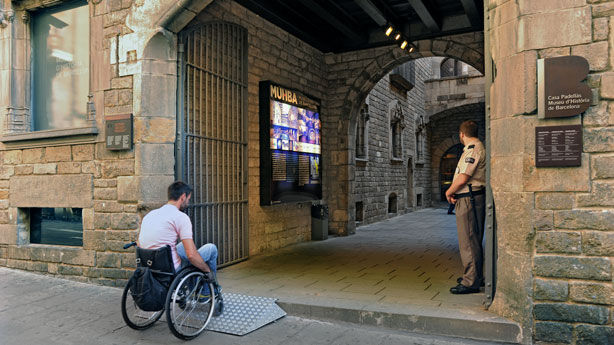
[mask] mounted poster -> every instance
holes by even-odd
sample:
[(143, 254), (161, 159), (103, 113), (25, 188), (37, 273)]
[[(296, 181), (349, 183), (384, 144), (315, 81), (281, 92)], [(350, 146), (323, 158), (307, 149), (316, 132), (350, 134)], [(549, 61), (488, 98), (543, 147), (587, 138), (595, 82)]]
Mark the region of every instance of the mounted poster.
[(318, 200), (322, 198), (320, 101), (297, 91), (273, 83), (269, 81), (261, 81), (259, 85), (260, 89), (260, 175), (261, 205), (270, 205), (284, 203)]

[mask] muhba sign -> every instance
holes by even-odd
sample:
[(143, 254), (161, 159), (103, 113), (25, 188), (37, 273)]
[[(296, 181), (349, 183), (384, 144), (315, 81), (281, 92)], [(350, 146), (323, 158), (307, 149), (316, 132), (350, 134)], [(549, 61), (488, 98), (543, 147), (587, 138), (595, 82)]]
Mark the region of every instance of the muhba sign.
[(575, 116), (587, 110), (591, 103), (592, 93), (591, 89), (582, 82), (587, 77), (589, 70), (589, 63), (585, 58), (578, 56), (566, 56), (561, 57), (542, 59), (538, 59), (538, 119), (569, 117)]

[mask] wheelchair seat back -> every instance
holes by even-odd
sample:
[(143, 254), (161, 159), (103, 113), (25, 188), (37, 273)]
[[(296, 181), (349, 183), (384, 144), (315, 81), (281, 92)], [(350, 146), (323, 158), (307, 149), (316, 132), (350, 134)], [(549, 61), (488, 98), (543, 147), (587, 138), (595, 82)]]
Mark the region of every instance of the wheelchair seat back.
[(167, 286), (169, 286), (172, 279), (176, 274), (170, 246), (167, 246), (156, 249), (146, 249), (137, 247), (136, 252), (136, 262), (139, 267), (148, 267), (154, 275), (156, 279)]

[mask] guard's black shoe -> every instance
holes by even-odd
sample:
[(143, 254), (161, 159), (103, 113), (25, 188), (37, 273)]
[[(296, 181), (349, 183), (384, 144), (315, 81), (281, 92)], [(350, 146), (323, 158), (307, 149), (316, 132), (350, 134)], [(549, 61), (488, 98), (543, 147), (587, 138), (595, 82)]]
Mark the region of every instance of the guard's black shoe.
[[(458, 284), (462, 284), (461, 283), (463, 279), (462, 277), (458, 277), (456, 281), (457, 281)], [(485, 284), (483, 279), (480, 283), (480, 287), (485, 287)]]
[(464, 294), (479, 293), (481, 289), (477, 288), (473, 288), (467, 287), (461, 284), (459, 284), (456, 286), (451, 288), (450, 291), (453, 294)]

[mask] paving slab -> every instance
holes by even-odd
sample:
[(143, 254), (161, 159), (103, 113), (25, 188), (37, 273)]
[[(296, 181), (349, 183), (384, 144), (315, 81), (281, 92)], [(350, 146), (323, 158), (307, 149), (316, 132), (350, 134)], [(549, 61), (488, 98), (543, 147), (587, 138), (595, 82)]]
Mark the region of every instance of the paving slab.
[[(409, 330), (413, 332), (422, 332), (498, 341), (517, 342), (520, 336), (520, 329), (518, 325), (486, 311), (483, 306), (484, 293), (465, 295), (452, 295), (449, 291), (463, 271), (459, 255), (455, 219), (443, 209), (424, 209), (377, 223), (359, 227), (354, 235), (346, 237), (331, 237), (327, 240), (303, 243), (253, 257), (246, 261), (220, 270), (218, 276), (223, 285), (227, 276), (233, 292), (278, 298), (289, 314), (306, 317), (355, 322), (361, 324)], [(247, 272), (266, 271), (266, 277), (273, 276), (277, 279), (267, 279)]]

